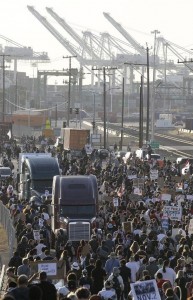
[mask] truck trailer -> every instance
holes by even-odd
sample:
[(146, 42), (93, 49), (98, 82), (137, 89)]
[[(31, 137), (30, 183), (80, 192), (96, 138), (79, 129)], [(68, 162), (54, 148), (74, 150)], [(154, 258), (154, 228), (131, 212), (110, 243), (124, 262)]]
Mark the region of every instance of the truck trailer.
[(88, 129), (82, 129), (68, 128), (64, 128), (63, 131), (63, 142), (64, 150), (70, 150), (71, 156), (74, 157), (80, 157), (82, 149), (86, 147), (84, 146), (90, 142), (90, 130)]
[(19, 195), (20, 199), (26, 199), (31, 200), (35, 195), (35, 201), (40, 204), (44, 202), (45, 199), (51, 199), (52, 195), (52, 185), (53, 177), (60, 174), (59, 166), (57, 159), (53, 157), (48, 153), (21, 153), (19, 157), (19, 170), (18, 177)]

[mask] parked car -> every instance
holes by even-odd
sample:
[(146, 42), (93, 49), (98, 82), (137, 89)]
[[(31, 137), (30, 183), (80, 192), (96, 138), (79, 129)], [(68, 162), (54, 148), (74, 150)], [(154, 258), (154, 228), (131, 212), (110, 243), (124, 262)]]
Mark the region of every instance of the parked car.
[(106, 159), (109, 155), (109, 151), (106, 149), (98, 149), (97, 152), (97, 156), (101, 159)]

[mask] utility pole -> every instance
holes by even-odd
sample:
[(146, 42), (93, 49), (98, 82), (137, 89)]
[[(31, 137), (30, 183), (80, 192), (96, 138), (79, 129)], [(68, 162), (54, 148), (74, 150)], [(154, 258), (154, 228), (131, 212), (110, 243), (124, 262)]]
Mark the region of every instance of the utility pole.
[(103, 70), (103, 103), (104, 113), (103, 118), (104, 118), (103, 122), (104, 132), (104, 149), (106, 149), (107, 145), (107, 140), (106, 135), (107, 137), (107, 133), (106, 130), (107, 132), (106, 121), (107, 121), (106, 114), (106, 69), (110, 70), (114, 69), (118, 69), (115, 67), (116, 68), (110, 67), (112, 68), (104, 67), (102, 69), (100, 68), (92, 68), (92, 70)]
[(149, 101), (150, 103), (149, 99), (150, 101), (149, 96), (149, 49), (147, 46), (146, 50), (147, 54), (147, 107), (146, 122), (146, 144), (149, 140)]
[(103, 94), (104, 100), (103, 98), (104, 110), (104, 149), (106, 149), (106, 70), (104, 66), (103, 69)]
[(125, 87), (124, 82), (124, 78), (123, 76), (122, 87), (122, 106), (121, 121), (121, 137), (120, 150), (122, 150), (123, 144), (123, 134), (124, 118), (124, 108), (125, 100), (124, 102), (125, 98), (124, 100), (125, 96), (124, 98), (125, 94), (124, 89)]
[[(148, 47), (146, 48), (147, 54), (147, 62), (146, 64), (130, 63), (125, 62), (124, 64), (128, 65), (141, 66), (146, 66), (147, 68), (147, 112), (146, 129), (146, 142), (150, 141), (149, 140), (149, 49)], [(141, 109), (140, 107), (140, 112), (139, 129), (139, 143), (141, 143), (140, 140), (143, 135), (143, 132), (140, 131), (143, 130), (143, 126), (141, 126), (141, 121), (143, 125), (143, 113), (141, 113)], [(144, 84), (142, 79), (141, 78), (140, 95), (140, 102), (141, 100), (141, 96), (143, 97), (143, 94), (141, 95), (141, 86), (145, 85)], [(142, 144), (143, 142), (143, 137), (142, 137)], [(142, 106), (143, 104), (143, 99), (142, 101)], [(141, 101), (140, 104), (141, 106)]]
[(68, 58), (69, 60), (69, 74), (68, 89), (68, 99), (67, 114), (67, 127), (69, 127), (70, 115), (70, 106), (71, 102), (70, 104), (71, 100), (71, 60), (72, 58), (76, 58), (78, 56), (74, 55), (72, 56), (63, 56), (63, 58)]
[(153, 87), (151, 97), (151, 138), (152, 142), (154, 139), (155, 127), (154, 129), (155, 123), (154, 125), (155, 121), (155, 85), (156, 69), (155, 57), (156, 53), (156, 46), (157, 34), (161, 33), (157, 30), (155, 30), (150, 33), (154, 34), (154, 58), (153, 75)]
[(143, 76), (141, 76), (140, 94), (140, 112), (139, 119), (140, 117), (139, 122), (139, 148), (142, 148), (143, 144)]
[(1, 54), (0, 57), (2, 57), (2, 65), (1, 67), (3, 71), (2, 82), (3, 80), (2, 84), (3, 82), (3, 88), (2, 86), (3, 90), (2, 109), (2, 120), (4, 123), (5, 119), (5, 112), (6, 114), (5, 109), (5, 66), (6, 68), (5, 63), (5, 57), (9, 57), (10, 55)]
[(56, 103), (55, 110), (55, 127), (57, 127), (57, 118), (58, 120), (57, 114), (58, 116), (57, 109), (57, 105)]

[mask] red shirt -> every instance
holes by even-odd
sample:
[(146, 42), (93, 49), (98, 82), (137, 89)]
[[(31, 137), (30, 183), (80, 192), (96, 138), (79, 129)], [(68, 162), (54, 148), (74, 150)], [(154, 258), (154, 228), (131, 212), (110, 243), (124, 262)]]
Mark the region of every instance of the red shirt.
[(157, 281), (157, 285), (158, 289), (161, 289), (164, 282), (167, 282), (168, 280), (161, 279), (158, 283)]

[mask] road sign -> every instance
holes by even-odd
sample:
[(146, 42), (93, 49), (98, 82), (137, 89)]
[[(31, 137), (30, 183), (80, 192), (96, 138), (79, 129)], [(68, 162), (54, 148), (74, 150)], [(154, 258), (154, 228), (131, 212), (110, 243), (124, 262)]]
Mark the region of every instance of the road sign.
[(151, 141), (150, 144), (151, 148), (154, 149), (159, 149), (160, 144), (158, 143), (160, 142), (155, 141)]

